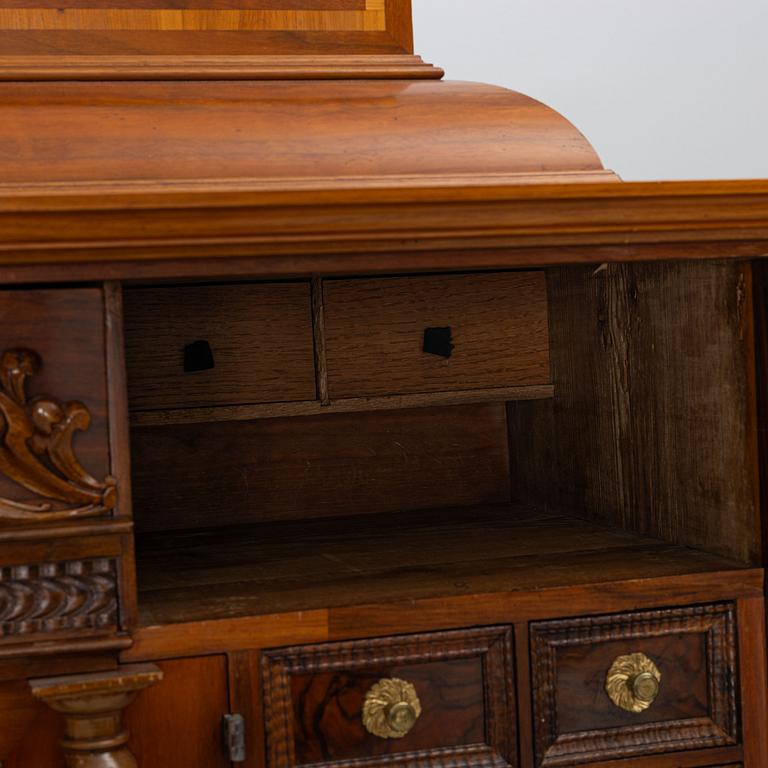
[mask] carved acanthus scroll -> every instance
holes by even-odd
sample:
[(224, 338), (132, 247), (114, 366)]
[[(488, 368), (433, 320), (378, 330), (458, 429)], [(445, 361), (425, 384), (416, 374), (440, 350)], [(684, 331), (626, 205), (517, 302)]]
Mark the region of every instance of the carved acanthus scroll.
[(88, 430), (91, 419), (90, 412), (83, 403), (75, 401), (64, 403), (46, 396), (27, 399), (26, 380), (39, 369), (41, 362), (36, 354), (28, 350), (10, 350), (3, 353), (0, 363), (0, 472), (40, 498), (28, 501), (17, 501), (0, 498), (0, 521), (52, 521), (101, 515), (114, 507), (116, 500), (116, 481), (109, 475), (102, 481), (95, 479), (81, 466), (74, 452), (73, 439), (76, 432)]

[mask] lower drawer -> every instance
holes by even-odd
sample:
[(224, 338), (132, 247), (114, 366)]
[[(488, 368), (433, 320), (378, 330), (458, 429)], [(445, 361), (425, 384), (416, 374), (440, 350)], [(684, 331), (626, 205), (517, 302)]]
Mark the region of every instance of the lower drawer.
[(568, 766), (597, 761), (738, 744), (735, 613), (733, 604), (716, 605), (537, 623), (531, 625), (531, 640), (536, 754), (538, 766)]
[(431, 766), (488, 766), (500, 768), (517, 765), (516, 724), (511, 629), (504, 627), (282, 649), (263, 654), (264, 690), (268, 740), (268, 765), (274, 768), (297, 766)]

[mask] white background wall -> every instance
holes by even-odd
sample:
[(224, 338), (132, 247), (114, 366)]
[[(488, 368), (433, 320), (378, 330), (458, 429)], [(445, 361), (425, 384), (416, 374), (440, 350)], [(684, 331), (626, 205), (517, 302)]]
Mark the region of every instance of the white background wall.
[(606, 165), (627, 180), (702, 178), (768, 178), (768, 0), (413, 0), (416, 50), (426, 60), (444, 67), (449, 79), (484, 81), (518, 90), (547, 103), (570, 119), (592, 142)]

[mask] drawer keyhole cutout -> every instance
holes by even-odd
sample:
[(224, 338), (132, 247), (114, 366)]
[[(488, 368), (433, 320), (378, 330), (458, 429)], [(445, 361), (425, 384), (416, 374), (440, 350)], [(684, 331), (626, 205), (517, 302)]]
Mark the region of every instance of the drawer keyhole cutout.
[(430, 327), (425, 329), (423, 343), (423, 352), (429, 354), (441, 357), (447, 359), (451, 357), (455, 346), (453, 342), (451, 326), (447, 327)]
[(198, 372), (213, 369), (215, 366), (213, 352), (208, 341), (203, 340), (199, 340), (184, 346), (184, 373)]

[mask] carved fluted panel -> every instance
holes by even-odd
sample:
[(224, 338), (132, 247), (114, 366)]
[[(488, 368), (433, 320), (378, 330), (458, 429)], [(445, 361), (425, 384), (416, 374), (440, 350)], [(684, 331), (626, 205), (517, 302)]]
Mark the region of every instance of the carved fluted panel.
[(108, 629), (117, 625), (117, 565), (115, 560), (106, 558), (6, 567), (0, 568), (0, 636), (7, 637), (85, 629)]

